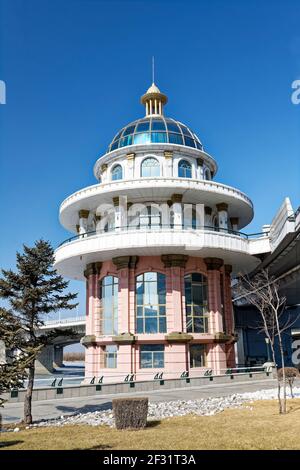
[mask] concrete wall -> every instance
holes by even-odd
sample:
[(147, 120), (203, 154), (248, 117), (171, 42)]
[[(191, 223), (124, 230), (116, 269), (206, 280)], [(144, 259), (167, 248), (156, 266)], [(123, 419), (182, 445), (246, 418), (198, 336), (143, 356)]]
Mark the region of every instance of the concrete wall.
[[(187, 388), (198, 386), (204, 386), (212, 384), (216, 384), (240, 382), (247, 382), (257, 380), (264, 380), (269, 377), (272, 380), (272, 374), (264, 372), (253, 372), (251, 373), (241, 373), (230, 375), (221, 375), (209, 377), (196, 377), (188, 379), (174, 379), (162, 380), (142, 381), (134, 382), (133, 385), (128, 382), (107, 384), (102, 384), (99, 390), (96, 390), (97, 385), (76, 385), (63, 388), (38, 388), (33, 391), (33, 401), (60, 399), (64, 398), (79, 397), (101, 395), (114, 395), (119, 393), (140, 392), (144, 392), (156, 390)], [(11, 403), (24, 401), (25, 390), (20, 390), (17, 397), (12, 398), (8, 393), (2, 396)]]

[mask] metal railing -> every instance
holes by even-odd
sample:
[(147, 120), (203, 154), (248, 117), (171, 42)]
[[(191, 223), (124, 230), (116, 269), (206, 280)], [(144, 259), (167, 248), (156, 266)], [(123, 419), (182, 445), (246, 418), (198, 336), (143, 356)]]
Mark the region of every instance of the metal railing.
[(198, 232), (216, 232), (221, 233), (227, 235), (232, 235), (246, 239), (250, 239), (253, 237), (267, 237), (269, 232), (260, 232), (251, 234), (247, 234), (243, 232), (231, 230), (231, 229), (218, 228), (214, 226), (208, 226), (196, 227), (192, 225), (182, 224), (178, 225), (172, 224), (150, 224), (148, 225), (129, 225), (117, 227), (110, 227), (98, 230), (95, 230), (76, 235), (65, 240), (58, 245), (58, 248), (63, 245), (71, 242), (77, 240), (79, 240), (94, 236), (112, 233), (129, 232), (139, 231), (140, 232), (154, 232), (168, 230), (174, 231), (176, 234), (176, 231), (183, 230)]

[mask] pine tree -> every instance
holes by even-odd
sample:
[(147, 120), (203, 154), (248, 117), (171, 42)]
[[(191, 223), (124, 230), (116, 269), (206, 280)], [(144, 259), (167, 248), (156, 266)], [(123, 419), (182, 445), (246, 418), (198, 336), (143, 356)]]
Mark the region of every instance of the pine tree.
[[(27, 425), (32, 423), (32, 396), (35, 372), (35, 359), (43, 347), (51, 343), (54, 337), (63, 334), (73, 335), (73, 331), (53, 331), (43, 334), (37, 334), (37, 330), (44, 325), (45, 318), (48, 314), (63, 309), (73, 309), (78, 305), (72, 302), (78, 294), (64, 293), (69, 284), (56, 271), (53, 267), (54, 259), (54, 251), (49, 242), (42, 240), (37, 240), (32, 248), (23, 244), (23, 254), (17, 252), (16, 259), (16, 272), (2, 269), (2, 277), (0, 281), (0, 297), (8, 301), (10, 309), (3, 309), (7, 314), (12, 312), (19, 330), (17, 346), (21, 356), (26, 362), (28, 377), (28, 384), (24, 402), (24, 421)], [(0, 330), (0, 339), (4, 339), (9, 335)]]
[[(12, 354), (20, 341), (21, 331), (20, 325), (17, 318), (16, 318), (9, 309), (0, 308), (0, 337), (3, 345), (6, 349), (2, 362), (0, 363), (0, 407), (4, 405), (5, 400), (1, 396), (4, 393), (14, 388), (18, 388), (23, 386), (23, 382), (27, 375), (26, 370), (28, 363), (28, 358), (22, 354), (16, 355)], [(1, 414), (0, 416), (0, 431), (1, 429)]]

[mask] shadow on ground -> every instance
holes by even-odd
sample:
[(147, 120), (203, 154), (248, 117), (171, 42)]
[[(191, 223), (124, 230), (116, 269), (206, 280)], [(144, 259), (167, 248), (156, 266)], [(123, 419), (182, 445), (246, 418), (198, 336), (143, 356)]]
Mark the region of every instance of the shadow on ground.
[(19, 444), (21, 444), (25, 441), (19, 440), (14, 440), (16, 441), (0, 442), (0, 449), (3, 448), (9, 447)]
[(113, 402), (109, 401), (98, 405), (85, 405), (81, 407), (69, 406), (56, 406), (56, 409), (62, 412), (69, 413), (75, 413), (73, 414), (82, 413), (86, 413), (98, 411), (104, 411), (112, 409), (112, 403)]

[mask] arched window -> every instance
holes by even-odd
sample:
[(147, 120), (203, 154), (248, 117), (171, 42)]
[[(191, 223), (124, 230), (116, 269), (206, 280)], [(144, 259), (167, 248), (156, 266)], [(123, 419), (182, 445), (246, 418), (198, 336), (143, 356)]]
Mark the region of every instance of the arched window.
[(155, 272), (146, 272), (136, 277), (136, 333), (166, 333), (166, 276), (163, 274)]
[(118, 320), (118, 278), (113, 276), (106, 276), (101, 280), (100, 287), (100, 330), (101, 334), (106, 335), (112, 335), (118, 333), (118, 326), (117, 328)]
[(120, 165), (115, 165), (112, 170), (111, 175), (111, 179), (114, 180), (118, 180), (122, 179), (123, 175), (122, 166)]
[(160, 176), (160, 166), (158, 160), (152, 157), (150, 157), (143, 160), (141, 167), (141, 176), (144, 177), (156, 177)]
[(211, 180), (211, 173), (209, 169), (207, 168), (206, 167), (205, 174), (205, 179), (207, 180)]
[(192, 167), (190, 163), (186, 160), (181, 160), (178, 165), (178, 176), (181, 177), (188, 178), (192, 178)]
[(185, 297), (186, 319), (186, 331), (192, 333), (208, 333), (208, 312), (207, 289), (207, 278), (201, 274), (197, 273), (193, 273), (191, 274), (185, 275), (184, 279), (185, 287)]

